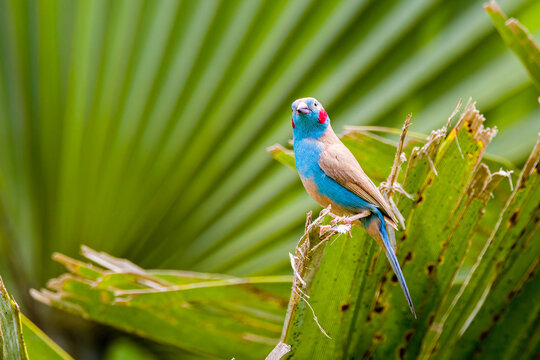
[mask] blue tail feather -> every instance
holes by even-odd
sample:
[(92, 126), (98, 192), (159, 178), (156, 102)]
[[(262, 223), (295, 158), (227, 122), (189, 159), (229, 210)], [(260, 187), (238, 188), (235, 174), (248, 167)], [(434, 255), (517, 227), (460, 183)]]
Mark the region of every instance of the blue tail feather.
[(378, 221), (378, 230), (380, 237), (382, 241), (382, 246), (385, 253), (396, 276), (406, 298), (411, 311), (415, 318), (417, 318), (416, 314), (410, 294), (404, 277), (402, 272), (398, 261), (388, 236), (385, 224), (384, 217), (379, 213), (376, 218), (373, 216), (374, 219), (368, 219), (364, 225), (367, 229), (367, 225), (372, 221)]

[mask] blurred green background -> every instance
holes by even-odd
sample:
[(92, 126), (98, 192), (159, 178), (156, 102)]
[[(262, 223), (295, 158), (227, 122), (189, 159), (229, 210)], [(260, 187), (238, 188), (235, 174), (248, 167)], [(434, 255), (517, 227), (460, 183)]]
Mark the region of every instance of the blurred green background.
[[(371, 124), (400, 127), (408, 111), (414, 113), (411, 131), (426, 133), (443, 125), (459, 99), (472, 97), (487, 119), (486, 126), (496, 126), (501, 130), (487, 151), (521, 165), (538, 137), (540, 113), (538, 95), (520, 61), (505, 46), (482, 7), (482, 1), (385, 0), (381, 1), (186, 0), (40, 1), (0, 0), (0, 197), (2, 209), (0, 274), (30, 317), (43, 327), (48, 316), (28, 298), (29, 287), (42, 287), (47, 279), (60, 274), (60, 267), (49, 260), (55, 250), (75, 257), (81, 243), (126, 258), (147, 268), (191, 269), (240, 275), (290, 272), (288, 254), (302, 232), (305, 212), (314, 206), (293, 172), (272, 160), (265, 147), (290, 138), (290, 104), (296, 97), (315, 96), (326, 107), (337, 131), (344, 125)], [(527, 27), (536, 39), (540, 39), (540, 2), (533, 0), (498, 1), (504, 11)]]

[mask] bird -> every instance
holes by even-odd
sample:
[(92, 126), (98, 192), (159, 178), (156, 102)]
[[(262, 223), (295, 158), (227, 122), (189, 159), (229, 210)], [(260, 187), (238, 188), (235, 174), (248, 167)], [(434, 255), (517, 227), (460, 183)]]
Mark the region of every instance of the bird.
[(292, 125), (295, 166), (305, 189), (312, 198), (325, 208), (331, 206), (331, 215), (335, 217), (342, 217), (340, 221), (348, 221), (351, 225), (360, 222), (370, 236), (375, 239), (384, 251), (402, 289), (411, 311), (416, 319), (416, 314), (408, 288), (386, 228), (387, 224), (397, 229), (397, 219), (388, 202), (371, 180), (365, 173), (352, 153), (341, 141), (332, 129), (329, 116), (319, 101), (312, 97), (296, 99), (292, 104)]

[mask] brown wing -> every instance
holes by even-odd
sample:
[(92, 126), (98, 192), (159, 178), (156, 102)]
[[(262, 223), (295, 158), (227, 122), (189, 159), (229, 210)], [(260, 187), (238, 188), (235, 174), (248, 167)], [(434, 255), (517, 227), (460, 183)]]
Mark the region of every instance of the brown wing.
[(384, 216), (390, 220), (389, 223), (395, 227), (398, 222), (388, 203), (368, 176), (364, 172), (354, 156), (346, 146), (336, 137), (338, 142), (333, 141), (330, 143), (326, 142), (319, 163), (320, 168), (330, 177), (338, 183), (368, 202), (375, 205), (380, 209)]

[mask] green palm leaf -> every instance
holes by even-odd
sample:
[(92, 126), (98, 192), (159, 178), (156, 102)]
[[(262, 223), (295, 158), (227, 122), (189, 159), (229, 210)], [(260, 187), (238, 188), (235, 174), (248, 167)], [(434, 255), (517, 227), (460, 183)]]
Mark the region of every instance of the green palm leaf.
[(41, 359), (48, 360), (68, 360), (72, 358), (66, 353), (25, 316), (21, 314), (19, 307), (13, 298), (8, 293), (1, 278), (0, 279), (0, 340), (1, 344), (0, 351), (0, 355), (2, 359), (11, 360)]
[(201, 356), (214, 358), (239, 356), (245, 358), (262, 358), (272, 349), (279, 337), (291, 282), (291, 276), (273, 276), (242, 278), (223, 275), (178, 271), (146, 271), (126, 260), (120, 259), (83, 247), (83, 255), (100, 266), (82, 263), (59, 254), (55, 256), (56, 260), (65, 265), (72, 273), (50, 281), (47, 286), (54, 291), (45, 290), (31, 292), (35, 299), (83, 317), (114, 326), (148, 338), (185, 349)]
[[(25, 299), (28, 288), (40, 286), (60, 271), (46, 260), (54, 250), (73, 256), (81, 243), (130, 259), (146, 267), (181, 268), (243, 276), (289, 272), (288, 263), (283, 254), (291, 250), (301, 233), (304, 213), (315, 205), (302, 190), (295, 174), (271, 161), (264, 149), (275, 142), (285, 143), (290, 136), (290, 103), (299, 96), (312, 95), (324, 102), (334, 124), (397, 126), (410, 110), (416, 114), (412, 130), (422, 133), (443, 124), (458, 98), (474, 97), (492, 125), (502, 130), (492, 148), (494, 153), (521, 165), (537, 137), (538, 93), (520, 62), (505, 48), (479, 1), (396, 0), (374, 1), (252, 0), (217, 1), (144, 0), (94, 1), (0, 0), (0, 158), (2, 225), (0, 271), (18, 298)], [(534, 0), (500, 1), (507, 13), (520, 19), (535, 38), (540, 28), (540, 5)], [(38, 322), (40, 314), (30, 316)]]
[[(537, 291), (539, 250), (537, 219), (540, 207), (540, 179), (537, 171), (540, 149), (540, 139), (520, 174), (514, 190), (510, 190), (503, 181), (509, 174), (503, 171), (492, 172), (484, 162), (485, 149), (497, 131), (483, 127), (484, 117), (470, 104), (451, 131), (446, 127), (433, 132), (425, 144), (413, 139), (403, 148), (408, 155), (407, 167), (397, 179), (411, 196), (398, 195), (395, 200), (406, 219), (406, 228), (396, 234), (399, 257), (419, 318), (413, 317), (392, 270), (376, 242), (362, 229), (355, 227), (349, 236), (338, 230), (340, 225), (323, 230), (327, 209), (314, 221), (308, 213), (305, 231), (290, 259), (294, 272), (288, 310), (285, 316), (285, 303), (290, 290), (291, 276), (265, 276), (242, 278), (227, 275), (161, 270), (146, 271), (130, 262), (83, 247), (83, 255), (100, 266), (88, 264), (57, 254), (53, 257), (65, 266), (70, 272), (48, 282), (48, 289), (31, 292), (35, 299), (59, 309), (188, 351), (200, 357), (222, 357), (263, 358), (276, 345), (270, 358), (315, 359), (393, 357), (417, 359), (438, 358), (492, 358), (513, 359), (518, 354), (527, 359), (534, 358), (538, 340), (535, 334), (540, 307), (533, 302)], [(382, 179), (392, 163), (396, 146), (387, 140), (357, 128), (343, 137), (344, 141), (374, 179)], [(288, 166), (294, 161), (293, 154), (284, 147), (276, 146), (270, 150), (277, 159)], [(376, 159), (368, 155), (366, 147), (382, 155)], [(494, 159), (485, 159), (490, 166), (501, 167)], [(482, 224), (490, 230), (489, 236), (483, 236)], [(502, 206), (492, 197), (504, 197)], [(459, 277), (465, 271), (465, 280)]]

